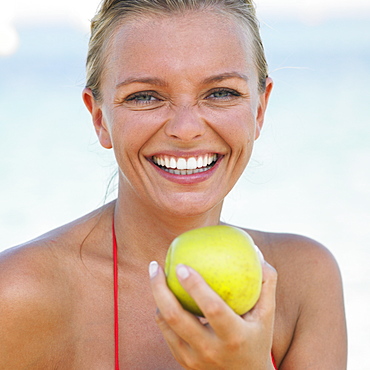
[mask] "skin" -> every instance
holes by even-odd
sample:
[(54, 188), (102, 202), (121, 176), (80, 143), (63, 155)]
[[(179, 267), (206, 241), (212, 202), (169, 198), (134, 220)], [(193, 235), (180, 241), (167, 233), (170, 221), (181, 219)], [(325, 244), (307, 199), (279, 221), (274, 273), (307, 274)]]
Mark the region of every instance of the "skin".
[[(265, 94), (258, 94), (256, 71), (248, 38), (234, 22), (210, 11), (169, 17), (145, 17), (125, 23), (115, 31), (109, 49), (110, 54), (102, 81), (102, 101), (95, 101), (89, 89), (84, 89), (83, 98), (91, 114), (99, 140), (104, 147), (114, 149), (119, 167), (118, 199), (96, 211), (24, 245), (2, 252), (0, 263), (0, 368), (25, 369), (112, 369), (114, 365), (112, 256), (111, 225), (114, 217), (118, 245), (120, 300), (120, 366), (129, 369), (272, 369), (271, 350), (280, 369), (346, 369), (346, 333), (340, 272), (332, 255), (320, 244), (301, 236), (269, 233), (246, 229), (260, 248), (265, 258), (262, 293), (257, 305), (243, 317), (234, 314), (193, 269), (183, 267), (179, 272), (179, 278), (205, 314), (207, 320), (201, 322), (182, 308), (167, 287), (162, 267), (167, 249), (174, 237), (189, 229), (220, 223), (222, 202), (245, 168), (261, 129), (272, 83), (268, 78)], [(152, 155), (166, 155), (186, 158), (216, 152), (220, 158), (212, 170), (195, 176), (176, 176), (165, 173), (152, 163)], [(154, 260), (159, 262), (151, 264), (151, 279), (147, 275), (148, 264)]]

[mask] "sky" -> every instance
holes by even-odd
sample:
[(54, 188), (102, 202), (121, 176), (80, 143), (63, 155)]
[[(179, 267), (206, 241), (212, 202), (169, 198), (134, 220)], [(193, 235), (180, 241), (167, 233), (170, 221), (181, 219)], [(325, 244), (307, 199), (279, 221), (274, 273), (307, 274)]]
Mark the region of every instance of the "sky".
[[(1, 5), (0, 20), (0, 56), (10, 55), (16, 52), (19, 44), (19, 40), (16, 28), (17, 24), (28, 22), (29, 23), (51, 23), (57, 21), (66, 21), (75, 23), (77, 26), (87, 29), (89, 26), (89, 20), (94, 14), (99, 4), (100, 0), (67, 0), (59, 1), (37, 0), (16, 0), (12, 2), (5, 2)], [(309, 23), (316, 23), (321, 22), (329, 18), (344, 17), (370, 17), (370, 0), (311, 0), (307, 1), (287, 0), (256, 0), (257, 10), (260, 19), (271, 16), (276, 17), (301, 19), (299, 20)]]

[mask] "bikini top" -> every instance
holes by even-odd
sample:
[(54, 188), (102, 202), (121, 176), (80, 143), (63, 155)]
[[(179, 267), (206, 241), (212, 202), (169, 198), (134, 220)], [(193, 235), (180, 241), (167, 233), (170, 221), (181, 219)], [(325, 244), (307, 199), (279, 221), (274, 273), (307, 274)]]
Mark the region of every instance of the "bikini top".
[[(119, 363), (119, 333), (118, 300), (118, 271), (117, 244), (114, 225), (114, 221), (112, 224), (113, 254), (113, 270), (114, 292), (114, 329), (115, 351), (115, 370), (120, 370)], [(277, 369), (274, 357), (271, 352), (272, 361), (275, 369)]]

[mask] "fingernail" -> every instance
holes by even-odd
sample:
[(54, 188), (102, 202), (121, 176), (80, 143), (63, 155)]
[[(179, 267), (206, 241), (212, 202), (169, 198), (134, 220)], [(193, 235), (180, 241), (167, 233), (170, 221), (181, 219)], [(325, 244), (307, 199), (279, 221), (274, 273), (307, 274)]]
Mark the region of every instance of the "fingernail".
[(189, 270), (185, 265), (179, 264), (176, 269), (177, 274), (180, 279), (184, 280), (188, 278), (190, 274), (189, 271)]
[(149, 268), (149, 272), (150, 278), (152, 278), (156, 276), (158, 272), (158, 263), (156, 261), (152, 261), (151, 263), (150, 261)]
[(258, 246), (255, 245), (256, 250), (258, 254), (261, 264), (263, 264), (265, 261), (264, 257), (261, 251), (258, 247)]

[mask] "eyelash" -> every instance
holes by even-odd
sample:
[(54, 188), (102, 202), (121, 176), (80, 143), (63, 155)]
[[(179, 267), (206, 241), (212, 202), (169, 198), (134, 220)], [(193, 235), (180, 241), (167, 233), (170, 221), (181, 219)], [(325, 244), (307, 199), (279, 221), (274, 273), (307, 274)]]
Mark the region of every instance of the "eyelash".
[[(138, 92), (131, 95), (124, 99), (126, 103), (132, 103), (140, 105), (152, 104), (154, 102), (158, 102), (163, 100), (158, 97), (158, 94), (154, 91), (141, 91), (143, 92)], [(217, 88), (208, 93), (208, 95), (204, 98), (207, 100), (218, 100), (225, 101), (233, 99), (233, 97), (238, 97), (242, 95), (235, 90), (231, 89), (223, 88)], [(214, 95), (218, 93), (226, 93), (228, 95), (221, 97), (217, 97), (211, 95)], [(141, 98), (149, 98), (149, 100), (141, 100)]]
[[(213, 90), (210, 94), (208, 94), (206, 99), (217, 99), (228, 100), (234, 98), (232, 97), (237, 97), (241, 96), (241, 94), (235, 90), (231, 89), (223, 88)], [(214, 98), (216, 97), (210, 98), (211, 95), (218, 93), (227, 93), (228, 95), (221, 98)]]
[(157, 101), (162, 100), (157, 97), (154, 95), (158, 95), (153, 91), (145, 91), (141, 92), (135, 93), (129, 96), (124, 100), (127, 102), (133, 102), (137, 104), (149, 104), (153, 102), (153, 100), (140, 100), (140, 98), (144, 97), (153, 98)]

